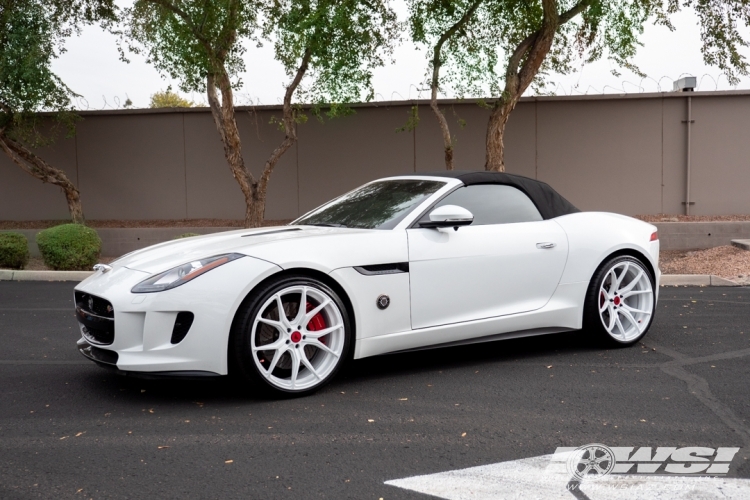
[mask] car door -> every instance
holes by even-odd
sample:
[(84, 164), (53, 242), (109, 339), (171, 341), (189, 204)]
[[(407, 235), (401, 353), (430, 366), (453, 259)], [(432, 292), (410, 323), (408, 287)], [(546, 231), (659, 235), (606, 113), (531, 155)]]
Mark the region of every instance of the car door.
[(462, 187), (443, 198), (436, 206), (457, 205), (467, 209), (474, 215), (474, 223), (458, 229), (430, 229), (415, 227), (407, 230), (409, 251), (411, 307), (413, 329), (456, 323), (530, 311), (543, 307), (553, 294), (563, 273), (568, 251), (567, 237), (562, 228), (552, 220), (544, 220), (526, 194), (512, 186), (488, 184)]

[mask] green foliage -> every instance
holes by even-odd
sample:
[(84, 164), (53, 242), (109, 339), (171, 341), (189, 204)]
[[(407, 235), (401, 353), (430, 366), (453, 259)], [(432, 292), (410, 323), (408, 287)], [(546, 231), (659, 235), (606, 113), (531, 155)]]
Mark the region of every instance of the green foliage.
[(90, 270), (99, 259), (101, 248), (101, 240), (95, 230), (79, 224), (65, 224), (46, 229), (37, 234), (36, 240), (46, 266), (54, 270)]
[(127, 60), (124, 48), (136, 53), (143, 53), (157, 70), (179, 81), (182, 92), (201, 92), (206, 90), (206, 77), (210, 74), (224, 73), (225, 68), (234, 88), (240, 88), (241, 82), (237, 76), (245, 70), (243, 58), (245, 51), (242, 41), (254, 39), (258, 28), (256, 18), (260, 1), (248, 0), (136, 0), (133, 6), (123, 10), (123, 26), (116, 33), (120, 35), (120, 51), (122, 59)]
[(193, 107), (194, 103), (182, 97), (178, 94), (172, 91), (170, 86), (166, 90), (157, 92), (151, 95), (149, 108), (163, 108), (186, 107)]
[[(652, 23), (672, 27), (668, 17), (681, 8), (694, 8), (700, 19), (703, 57), (706, 63), (718, 66), (726, 75), (731, 84), (737, 84), (738, 76), (748, 74), (748, 66), (740, 51), (749, 45), (741, 35), (739, 25), (750, 25), (750, 0), (556, 0), (557, 11), (561, 18), (552, 47), (532, 85), (537, 92), (544, 93), (550, 72), (565, 74), (573, 72), (574, 66), (605, 58), (613, 62), (614, 67), (626, 68), (642, 76), (642, 71), (632, 63), (646, 25)], [(514, 0), (480, 0), (474, 16), (444, 43), (442, 50), (441, 62), (444, 71), (440, 79), (441, 91), (451, 88), (458, 96), (472, 97), (489, 96), (495, 99), (504, 100), (507, 63), (518, 46), (542, 26), (543, 11), (541, 0), (528, 1)], [(434, 46), (477, 0), (407, 0), (409, 8), (409, 27), (412, 40), (428, 49), (428, 60), (432, 60)], [(431, 61), (428, 73), (433, 69)]]
[[(441, 89), (447, 84), (452, 84), (461, 96), (468, 94), (478, 96), (486, 93), (487, 84), (492, 84), (497, 80), (495, 72), (499, 61), (498, 46), (501, 42), (497, 35), (507, 36), (507, 22), (503, 22), (503, 17), (490, 7), (488, 0), (407, 0), (409, 11), (408, 25), (412, 40), (418, 45), (426, 47), (429, 61), (426, 82), (430, 85), (435, 55), (435, 47), (439, 45), (439, 63), (443, 73), (436, 83)], [(498, 26), (488, 26), (487, 23), (503, 23)]]
[(184, 233), (174, 238), (174, 240), (192, 237), (197, 236), (201, 236), (201, 234), (197, 233), (192, 233), (188, 232), (190, 233)]
[(71, 100), (75, 95), (51, 69), (51, 64), (64, 50), (64, 40), (85, 25), (100, 21), (107, 24), (116, 18), (116, 9), (113, 0), (0, 0), (0, 128), (4, 134), (32, 145), (44, 143), (44, 138), (38, 129), (39, 118), (35, 113), (42, 111), (55, 111), (58, 121), (71, 129), (76, 118), (71, 112)]
[(0, 268), (23, 269), (27, 264), (29, 259), (28, 240), (23, 234), (17, 233), (0, 233)]
[(318, 115), (323, 108), (329, 117), (350, 114), (351, 109), (341, 104), (373, 100), (372, 69), (383, 65), (392, 52), (392, 45), (398, 36), (399, 26), (395, 13), (388, 5), (387, 0), (275, 0), (264, 5), (263, 36), (273, 41), (276, 57), (283, 65), (288, 75), (294, 77), (305, 60), (309, 65), (307, 76), (297, 91), (298, 97), (305, 102), (313, 104), (313, 113)]
[[(731, 85), (737, 85), (739, 81), (738, 75), (748, 75), (748, 64), (741, 51), (749, 46), (748, 42), (740, 32), (740, 26), (750, 27), (750, 0), (683, 0), (682, 5), (688, 8), (694, 8), (700, 20), (702, 44), (701, 50), (706, 64), (716, 66), (723, 71)], [(667, 0), (670, 5), (670, 11), (676, 10), (679, 6), (679, 0)]]

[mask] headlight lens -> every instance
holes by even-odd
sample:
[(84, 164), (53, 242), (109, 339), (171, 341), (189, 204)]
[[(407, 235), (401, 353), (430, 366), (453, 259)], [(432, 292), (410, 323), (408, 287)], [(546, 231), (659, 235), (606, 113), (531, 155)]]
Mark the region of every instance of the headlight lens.
[(132, 288), (131, 293), (146, 293), (157, 292), (172, 289), (190, 281), (203, 274), (222, 265), (242, 257), (242, 254), (232, 253), (210, 257), (205, 259), (190, 262), (153, 276), (143, 281)]

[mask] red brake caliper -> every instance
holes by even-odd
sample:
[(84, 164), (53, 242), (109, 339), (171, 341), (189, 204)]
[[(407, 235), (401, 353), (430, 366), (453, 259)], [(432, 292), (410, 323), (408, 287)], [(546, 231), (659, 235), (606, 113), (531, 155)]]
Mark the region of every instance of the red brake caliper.
[[(317, 331), (325, 329), (327, 327), (325, 319), (320, 312), (313, 316), (307, 325), (307, 330), (312, 331)], [(308, 301), (306, 304), (306, 312), (310, 312), (315, 307)], [(325, 345), (325, 338), (320, 338), (319, 341)]]

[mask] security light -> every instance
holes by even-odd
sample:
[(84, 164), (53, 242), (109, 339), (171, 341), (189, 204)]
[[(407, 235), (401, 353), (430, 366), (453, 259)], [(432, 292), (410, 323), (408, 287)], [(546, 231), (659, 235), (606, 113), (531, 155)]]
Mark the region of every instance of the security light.
[(697, 78), (692, 76), (688, 77), (684, 77), (674, 82), (673, 87), (673, 91), (678, 92), (690, 92), (694, 91), (697, 85)]

